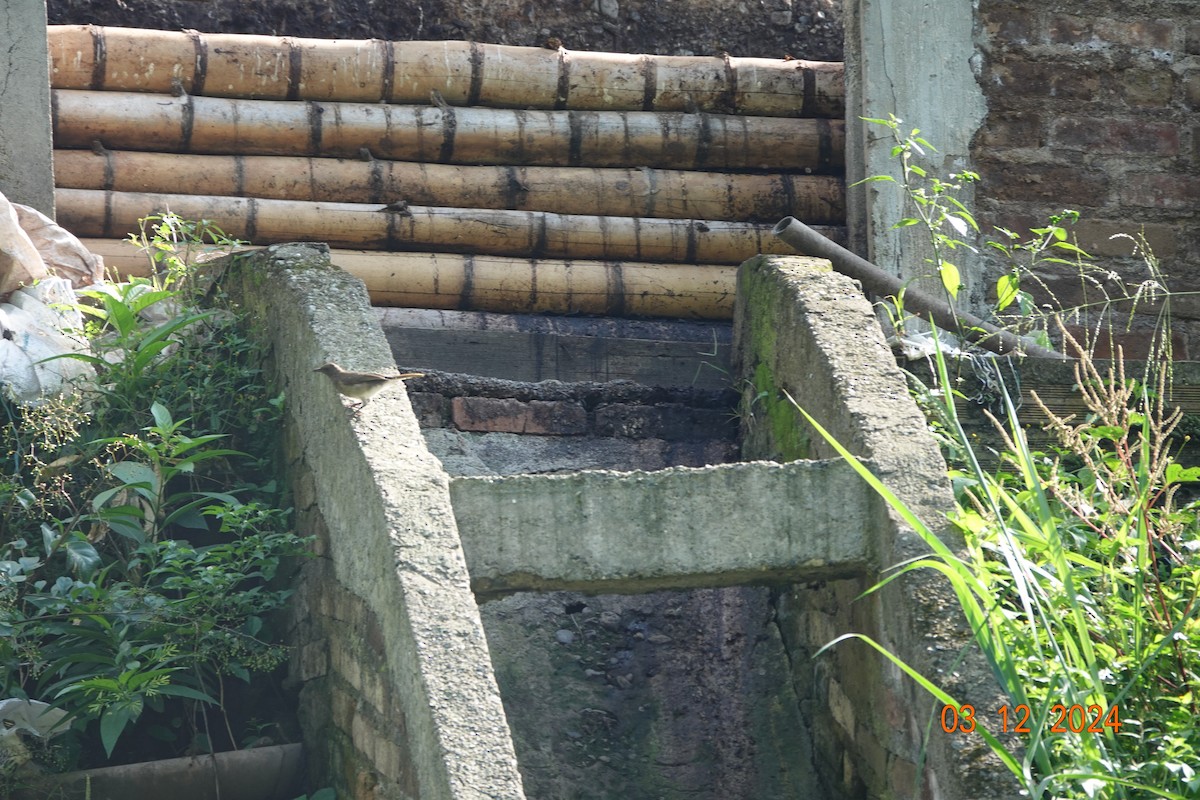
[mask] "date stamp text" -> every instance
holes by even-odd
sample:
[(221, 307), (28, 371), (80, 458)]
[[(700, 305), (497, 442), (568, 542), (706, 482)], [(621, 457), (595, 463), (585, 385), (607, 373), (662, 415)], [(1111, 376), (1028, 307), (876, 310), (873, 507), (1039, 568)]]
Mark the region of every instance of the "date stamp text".
[[(1063, 704), (1053, 704), (1045, 720), (1049, 733), (1103, 733), (1107, 727), (1118, 734), (1121, 725), (1118, 705), (1106, 709), (1099, 705)], [(979, 723), (988, 724), (989, 720), (982, 719), (973, 705), (967, 704), (960, 706), (945, 705), (941, 712), (941, 726), (946, 733), (973, 733)], [(1021, 704), (1013, 707), (1006, 705), (999, 707), (993, 716), (999, 721), (1001, 733), (1032, 734), (1030, 725), (1033, 718), (1029, 706)]]

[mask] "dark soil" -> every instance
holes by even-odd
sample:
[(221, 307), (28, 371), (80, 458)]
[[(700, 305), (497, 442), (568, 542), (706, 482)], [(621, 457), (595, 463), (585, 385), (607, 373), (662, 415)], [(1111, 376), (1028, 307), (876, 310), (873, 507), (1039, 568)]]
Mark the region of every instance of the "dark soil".
[(469, 40), (512, 45), (564, 47), (570, 49), (682, 55), (715, 55), (725, 52), (735, 56), (780, 57), (786, 54), (802, 59), (838, 61), (843, 53), (842, 0), (568, 0), (261, 0), (48, 0), (49, 22), (169, 29), (191, 28), (204, 32), (242, 33), (330, 38), (378, 38), (396, 40)]

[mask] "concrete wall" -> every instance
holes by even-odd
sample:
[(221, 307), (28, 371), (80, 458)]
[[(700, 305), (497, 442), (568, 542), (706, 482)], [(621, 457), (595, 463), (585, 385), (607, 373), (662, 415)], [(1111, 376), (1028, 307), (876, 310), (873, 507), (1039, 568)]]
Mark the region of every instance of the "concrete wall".
[[(1015, 798), (1016, 786), (978, 736), (949, 736), (936, 729), (929, 742), (923, 774), (918, 772), (924, 731), (932, 712), (941, 709), (902, 673), (860, 642), (845, 642), (814, 660), (816, 651), (841, 634), (854, 631), (870, 635), (962, 701), (993, 709), (1003, 703), (986, 665), (973, 649), (960, 665), (952, 663), (970, 639), (953, 596), (942, 580), (928, 573), (915, 573), (863, 599), (857, 596), (876, 581), (878, 573), (864, 579), (819, 581), (795, 586), (778, 597), (780, 622), (790, 654), (796, 691), (814, 733), (815, 760), (830, 798)], [(809, 259), (760, 256), (743, 264), (739, 274), (734, 346), (737, 374), (745, 389), (745, 457), (777, 456), (799, 448), (811, 456), (825, 456), (830, 449), (813, 431), (802, 437), (786, 436), (786, 391), (857, 456), (869, 460), (875, 474), (946, 541), (954, 541), (943, 520), (952, 503), (943, 462), (872, 315), (871, 308), (848, 278), (818, 268)], [(875, 503), (870, 521), (879, 570), (927, 552), (928, 548), (886, 504)]]
[(328, 378), (312, 369), (330, 359), (354, 369), (379, 370), (392, 366), (390, 352), (361, 282), (330, 266), (327, 247), (319, 245), (279, 245), (233, 261), (225, 283), (244, 305), (254, 333), (267, 338), (273, 354), (272, 374), (288, 398), (287, 452), (299, 533), (315, 536), (316, 557), (303, 565), (294, 604), (292, 680), (301, 685), (301, 714), (314, 785), (334, 785), (340, 797), (358, 800), (393, 798), (524, 798), (516, 761), (451, 510), (447, 477), (426, 449), (407, 398), (399, 387), (385, 391), (359, 414), (348, 409)]
[[(454, 488), (425, 448), (405, 393), (397, 387), (354, 414), (313, 366), (333, 358), (353, 368), (385, 369), (392, 360), (361, 283), (330, 267), (324, 247), (284, 245), (236, 261), (226, 282), (241, 299), (257, 332), (272, 342), (273, 372), (287, 393), (290, 416), (287, 446), (300, 530), (316, 536), (317, 558), (303, 566), (295, 603), (293, 680), (301, 686), (302, 718), (316, 785), (332, 784), (347, 798), (522, 798), (524, 793), (467, 569), (484, 590), (573, 586), (591, 591), (630, 591), (762, 581), (807, 581), (773, 593), (774, 618), (791, 672), (791, 693), (812, 737), (812, 762), (826, 797), (1015, 798), (1015, 789), (978, 738), (937, 735), (929, 742), (924, 772), (918, 771), (931, 701), (876, 654), (850, 642), (814, 660), (815, 651), (845, 631), (867, 632), (964, 701), (986, 709), (1002, 703), (988, 673), (973, 655), (957, 663), (958, 649), (969, 642), (947, 589), (934, 577), (918, 575), (856, 600), (886, 566), (925, 552), (925, 546), (838, 461), (750, 464), (646, 473), (459, 479)], [(829, 448), (813, 436), (774, 438), (784, 427), (782, 391), (796, 397), (857, 453), (923, 518), (936, 521), (949, 503), (943, 465), (862, 297), (851, 282), (803, 258), (757, 258), (742, 266), (735, 337), (748, 448), (774, 454), (791, 449), (825, 457)]]
[[(986, 113), (983, 94), (975, 79), (974, 4), (966, 2), (931, 3), (926, 0), (845, 0), (845, 32), (847, 155), (847, 208), (852, 250), (906, 281), (929, 274), (930, 266), (923, 261), (931, 253), (927, 235), (919, 225), (895, 232), (889, 228), (901, 218), (913, 216), (908, 201), (893, 183), (855, 184), (871, 175), (901, 176), (898, 161), (889, 155), (893, 142), (887, 129), (864, 122), (861, 118), (887, 118), (890, 113), (904, 121), (903, 134), (920, 127), (922, 136), (938, 148), (925, 162), (941, 177), (973, 167), (971, 144)], [(970, 254), (958, 250), (954, 257), (964, 276), (963, 300), (977, 304), (983, 300), (983, 284)], [(925, 279), (920, 284), (935, 297), (943, 294), (937, 279)], [(972, 192), (959, 195), (970, 207)]]
[(11, 201), (32, 206), (53, 218), (54, 208), (48, 49), (46, 35), (46, 0), (6, 0), (0, 13), (0, 191)]

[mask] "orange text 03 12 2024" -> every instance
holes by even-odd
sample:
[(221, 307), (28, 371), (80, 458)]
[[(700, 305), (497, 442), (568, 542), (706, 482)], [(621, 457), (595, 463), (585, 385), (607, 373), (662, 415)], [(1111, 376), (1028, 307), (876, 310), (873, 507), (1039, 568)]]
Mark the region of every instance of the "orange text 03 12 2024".
[(1118, 705), (1106, 709), (1099, 704), (1054, 704), (1049, 707), (1048, 712), (1039, 718), (1032, 713), (1029, 705), (1002, 706), (995, 710), (992, 720), (983, 720), (973, 705), (945, 705), (941, 712), (941, 725), (944, 731), (950, 733), (972, 733), (981, 722), (990, 729), (993, 722), (998, 722), (1002, 733), (1032, 734), (1032, 725), (1039, 724), (1046, 727), (1049, 733), (1103, 733), (1107, 727), (1117, 734), (1121, 725)]

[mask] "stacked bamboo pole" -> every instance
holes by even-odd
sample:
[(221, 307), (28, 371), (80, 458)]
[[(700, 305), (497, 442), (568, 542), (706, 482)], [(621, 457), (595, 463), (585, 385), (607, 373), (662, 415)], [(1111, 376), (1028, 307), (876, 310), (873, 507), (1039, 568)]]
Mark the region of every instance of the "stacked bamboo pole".
[(632, 165), (703, 170), (786, 169), (816, 172), (843, 168), (843, 125), (828, 120), (623, 111), (533, 111), (498, 109), (252, 100), (55, 89), (52, 98), (54, 136), (58, 147), (89, 147), (96, 141), (120, 149), (222, 154), (356, 156), (435, 163), (615, 167)]
[(771, 226), (732, 222), (556, 214), (546, 212), (406, 206), (394, 209), (386, 205), (290, 201), (174, 194), (123, 193), (73, 189), (57, 189), (56, 201), (59, 220), (77, 235), (111, 237), (138, 227), (138, 217), (169, 210), (187, 219), (208, 219), (231, 236), (265, 244), (311, 238), (337, 246), (402, 251), (484, 252), (494, 255), (687, 263), (737, 264), (745, 260), (745, 253), (791, 253), (790, 248), (771, 234)]
[[(636, 262), (509, 258), (500, 256), (436, 253), (404, 253), (332, 248), (331, 262), (363, 280), (375, 305), (451, 310), (462, 309), (516, 313), (589, 314), (612, 316), (677, 317), (699, 319), (727, 319), (732, 315), (737, 267), (726, 265), (674, 265)], [(83, 238), (82, 243), (122, 275), (150, 275), (148, 258), (125, 240)]]
[(842, 65), (762, 59), (635, 56), (448, 42), (329, 41), (71, 26), (50, 27), (58, 218), (78, 235), (121, 237), (148, 214), (169, 210), (186, 218), (211, 220), (231, 235), (260, 244), (294, 240), (323, 240), (340, 248), (334, 261), (366, 279), (375, 302), (445, 308), (712, 317), (731, 313), (732, 266), (758, 252), (787, 252), (770, 233), (771, 220), (798, 216), (832, 239), (844, 239)]
[(435, 90), (451, 105), (542, 109), (689, 111), (775, 116), (842, 117), (845, 109), (841, 63), (725, 57), (675, 57), (568, 51), (451, 41), (426, 42), (348, 41), (160, 31), (68, 25), (50, 27), (49, 42), (53, 83), (60, 88), (167, 93), (181, 90), (193, 95), (272, 100), (336, 100), (375, 103), (425, 103)]
[(195, 194), (353, 203), (393, 203), (460, 208), (488, 208), (631, 217), (685, 218), (773, 222), (792, 215), (818, 225), (836, 225), (846, 218), (842, 180), (836, 176), (787, 173), (726, 173), (640, 168), (610, 169), (507, 166), (463, 166), (397, 161), (301, 157), (221, 156), (97, 150), (56, 150), (54, 164), (57, 185), (62, 188), (110, 190), (116, 192), (174, 193), (179, 188), (178, 173), (189, 174), (189, 189)]

